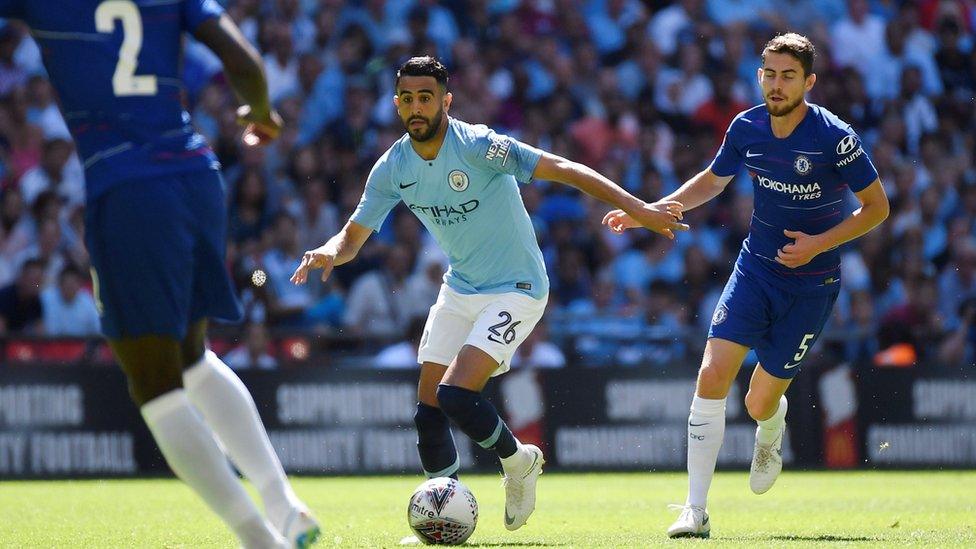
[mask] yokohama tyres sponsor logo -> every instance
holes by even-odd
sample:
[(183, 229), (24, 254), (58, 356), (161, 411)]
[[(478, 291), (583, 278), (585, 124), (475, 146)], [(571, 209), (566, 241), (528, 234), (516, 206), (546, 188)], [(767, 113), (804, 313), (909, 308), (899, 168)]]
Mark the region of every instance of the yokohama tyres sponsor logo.
[(786, 183), (771, 179), (765, 176), (757, 175), (757, 180), (761, 187), (787, 194), (806, 194), (817, 193), (822, 190), (818, 182), (807, 184), (802, 184)]

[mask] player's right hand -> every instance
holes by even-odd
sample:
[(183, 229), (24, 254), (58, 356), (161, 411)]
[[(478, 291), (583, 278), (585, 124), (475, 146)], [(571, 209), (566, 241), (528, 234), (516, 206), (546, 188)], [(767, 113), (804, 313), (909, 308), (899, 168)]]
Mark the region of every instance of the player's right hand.
[(245, 145), (252, 146), (264, 145), (277, 138), (283, 125), (283, 120), (277, 112), (272, 109), (260, 112), (245, 104), (237, 109), (238, 124), (244, 127), (243, 140)]
[(325, 283), (334, 267), (335, 256), (325, 250), (325, 245), (314, 250), (306, 251), (300, 264), (290, 279), (293, 283), (298, 285), (303, 284), (307, 281), (309, 271), (322, 268), (321, 280)]

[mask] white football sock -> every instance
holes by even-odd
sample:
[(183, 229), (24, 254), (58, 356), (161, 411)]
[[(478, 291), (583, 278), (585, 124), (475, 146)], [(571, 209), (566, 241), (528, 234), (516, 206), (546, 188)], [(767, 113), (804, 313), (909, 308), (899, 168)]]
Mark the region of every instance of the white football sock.
[(201, 496), (206, 503), (235, 533), (245, 547), (272, 547), (280, 541), (280, 537), (262, 516), (233, 471), (210, 430), (190, 403), (184, 389), (175, 389), (144, 404), (140, 410), (164, 457), (175, 474)]
[(718, 455), (724, 438), (726, 399), (705, 399), (696, 395), (693, 400), (688, 422), (688, 456), (689, 490), (686, 504), (705, 508), (709, 487), (713, 477)]
[(238, 376), (209, 349), (200, 360), (185, 371), (183, 377), (188, 396), (203, 415), (233, 462), (247, 479), (256, 487), (262, 498), (266, 511), (274, 524), (281, 524), (293, 507), (304, 507), (294, 494), (277, 456), (270, 442), (251, 395)]
[(757, 431), (757, 442), (761, 445), (769, 447), (776, 439), (780, 435), (780, 431), (784, 423), (788, 408), (788, 403), (784, 394), (780, 399), (778, 409), (771, 417), (765, 420), (757, 422), (759, 427)]
[(514, 454), (506, 458), (499, 458), (503, 468), (503, 470), (506, 474), (513, 473), (520, 473), (526, 469), (531, 463), (532, 456), (524, 448), (522, 444), (517, 441), (517, 449)]

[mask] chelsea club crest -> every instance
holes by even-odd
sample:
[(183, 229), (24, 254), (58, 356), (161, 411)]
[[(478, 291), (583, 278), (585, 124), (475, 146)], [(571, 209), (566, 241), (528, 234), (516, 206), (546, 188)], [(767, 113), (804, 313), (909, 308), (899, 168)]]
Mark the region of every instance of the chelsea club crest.
[(467, 174), (460, 170), (452, 170), (448, 176), (449, 185), (454, 191), (461, 192), (467, 189), (469, 185), (469, 178)]
[(811, 160), (810, 162), (809, 158), (803, 155), (796, 156), (793, 166), (795, 171), (800, 175), (807, 175), (811, 171), (812, 167)]
[(712, 322), (713, 325), (718, 325), (722, 323), (727, 319), (728, 315), (728, 310), (724, 304), (723, 304), (716, 308), (713, 315)]

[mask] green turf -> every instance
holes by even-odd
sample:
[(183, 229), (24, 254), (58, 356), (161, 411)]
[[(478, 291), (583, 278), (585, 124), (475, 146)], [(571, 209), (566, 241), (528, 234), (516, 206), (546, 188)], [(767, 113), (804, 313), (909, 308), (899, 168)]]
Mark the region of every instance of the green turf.
[[(665, 505), (684, 500), (685, 476), (680, 474), (547, 474), (541, 478), (537, 510), (526, 526), (514, 533), (503, 530), (503, 493), (498, 476), (468, 476), (464, 478), (479, 500), (481, 515), (478, 527), (469, 544), (482, 547), (533, 546), (578, 547), (641, 547), (664, 545), (843, 547), (850, 546), (890, 546), (976, 547), (976, 472), (848, 472), (810, 473), (786, 472), (772, 491), (762, 497), (750, 494), (746, 473), (721, 473), (713, 482), (710, 506), (713, 528), (713, 539), (668, 541), (663, 533), (675, 516)], [(187, 489), (172, 479), (119, 481), (0, 482), (0, 547), (233, 547), (233, 538)], [(395, 547), (409, 532), (405, 522), (405, 507), (411, 491), (422, 480), (417, 477), (372, 477), (368, 478), (295, 478), (296, 489), (322, 521), (326, 530), (318, 547)]]

